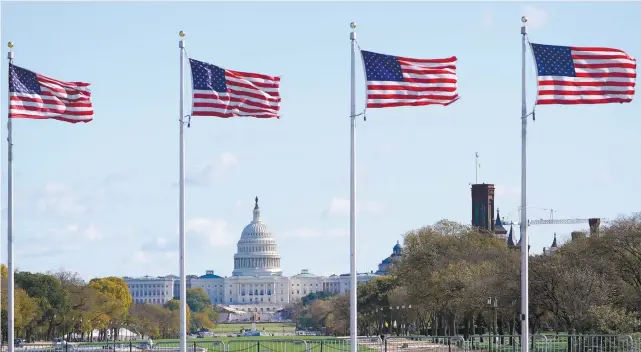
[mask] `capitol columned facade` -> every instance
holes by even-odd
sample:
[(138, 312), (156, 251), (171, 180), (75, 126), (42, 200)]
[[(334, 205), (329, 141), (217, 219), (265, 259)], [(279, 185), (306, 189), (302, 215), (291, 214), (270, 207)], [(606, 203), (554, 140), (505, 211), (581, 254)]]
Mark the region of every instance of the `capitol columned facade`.
[[(252, 220), (243, 230), (237, 245), (237, 252), (233, 255), (234, 267), (231, 277), (222, 277), (215, 274), (213, 270), (209, 270), (202, 276), (189, 275), (187, 279), (187, 288), (201, 288), (210, 296), (211, 303), (224, 307), (233, 312), (258, 312), (267, 313), (279, 311), (287, 304), (298, 301), (303, 297), (313, 292), (344, 293), (349, 290), (350, 274), (323, 276), (317, 276), (304, 269), (298, 274), (290, 277), (282, 276), (281, 259), (274, 236), (262, 220), (257, 196), (256, 196)], [(179, 292), (179, 277), (172, 275), (162, 277), (123, 278), (129, 287), (134, 303), (163, 304), (177, 296)], [(363, 283), (380, 275), (387, 275), (393, 262), (400, 258), (401, 246), (397, 243), (391, 256), (382, 261), (376, 273), (358, 273), (358, 282)]]

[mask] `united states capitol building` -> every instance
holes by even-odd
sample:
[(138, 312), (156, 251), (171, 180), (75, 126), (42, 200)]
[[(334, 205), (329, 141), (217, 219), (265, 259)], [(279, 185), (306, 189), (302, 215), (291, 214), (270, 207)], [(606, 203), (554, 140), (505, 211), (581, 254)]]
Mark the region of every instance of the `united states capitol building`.
[[(291, 277), (282, 276), (281, 260), (276, 241), (269, 229), (261, 219), (260, 208), (256, 197), (252, 220), (243, 230), (237, 245), (237, 253), (233, 256), (234, 268), (231, 277), (222, 277), (215, 274), (213, 270), (208, 270), (204, 276), (189, 275), (187, 279), (187, 288), (202, 288), (208, 295), (212, 303), (224, 308), (229, 311), (240, 313), (249, 312), (270, 313), (279, 311), (290, 303), (298, 301), (303, 297), (313, 292), (344, 293), (349, 290), (350, 274), (323, 276), (317, 276), (304, 269), (298, 274)], [(163, 277), (123, 278), (128, 285), (134, 302), (138, 303), (163, 304), (177, 296), (179, 292), (179, 277), (172, 275)], [(387, 275), (391, 266), (401, 257), (402, 247), (397, 243), (393, 249), (392, 255), (381, 262), (376, 272), (356, 274), (358, 282), (363, 283), (381, 275)]]

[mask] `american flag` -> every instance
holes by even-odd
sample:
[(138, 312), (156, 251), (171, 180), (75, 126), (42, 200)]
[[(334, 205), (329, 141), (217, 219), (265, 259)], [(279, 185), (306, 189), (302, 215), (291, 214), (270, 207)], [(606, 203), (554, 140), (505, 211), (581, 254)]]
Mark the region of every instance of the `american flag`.
[(378, 108), (407, 106), (438, 105), (449, 105), (458, 99), (456, 67), (456, 56), (440, 59), (416, 59), (380, 54), (361, 50), (365, 68), (367, 83), (367, 108)]
[(538, 93), (537, 104), (586, 104), (627, 103), (632, 101), (635, 92), (636, 60), (623, 51), (618, 49), (595, 47), (574, 47), (537, 44), (532, 43), (531, 47), (536, 61), (538, 80)]
[(192, 73), (193, 95), (193, 116), (212, 116), (226, 118), (240, 116), (247, 116), (259, 118), (279, 118), (279, 114), (281, 98), (279, 92), (280, 78), (262, 74), (241, 72), (224, 69), (214, 65), (189, 58)]
[(14, 65), (9, 64), (9, 118), (48, 119), (53, 119), (72, 123), (83, 122), (93, 121), (93, 108), (90, 98), (89, 83), (79, 82), (66, 82), (51, 78)]

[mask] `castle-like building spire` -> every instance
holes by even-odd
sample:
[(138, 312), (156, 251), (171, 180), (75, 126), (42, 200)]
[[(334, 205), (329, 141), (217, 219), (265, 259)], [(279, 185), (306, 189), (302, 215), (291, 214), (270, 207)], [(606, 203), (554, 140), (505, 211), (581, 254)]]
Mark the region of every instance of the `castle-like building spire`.
[(505, 240), (505, 235), (507, 234), (507, 230), (504, 227), (501, 220), (500, 215), (499, 209), (497, 207), (497, 215), (494, 227), (494, 235), (499, 238)]
[(508, 236), (507, 243), (508, 247), (513, 247), (515, 246), (513, 232), (513, 225), (510, 225), (509, 235)]

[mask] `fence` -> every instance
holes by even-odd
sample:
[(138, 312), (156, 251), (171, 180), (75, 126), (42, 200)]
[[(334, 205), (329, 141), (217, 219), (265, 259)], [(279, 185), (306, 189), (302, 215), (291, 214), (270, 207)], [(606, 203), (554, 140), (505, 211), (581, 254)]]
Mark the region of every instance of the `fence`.
[[(384, 339), (377, 337), (358, 337), (357, 352), (507, 352), (519, 352), (522, 341), (518, 335), (512, 336), (503, 335), (499, 336), (483, 335), (485, 336), (472, 336), (466, 339), (460, 336), (445, 337), (411, 336), (388, 337)], [(268, 338), (240, 339), (233, 338), (224, 340), (195, 339), (187, 342), (187, 352), (350, 352), (350, 338), (314, 338), (296, 337), (292, 339), (272, 339)], [(528, 342), (531, 352), (641, 352), (641, 335), (533, 335)], [(146, 342), (117, 342), (65, 344), (28, 344), (14, 349), (15, 351), (34, 352), (180, 352), (179, 341), (169, 342), (164, 341), (151, 345)]]

